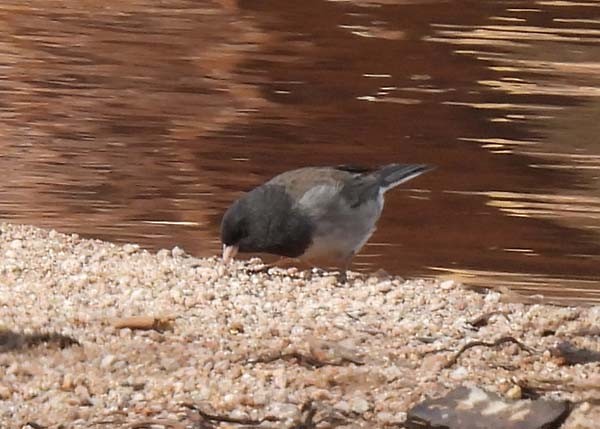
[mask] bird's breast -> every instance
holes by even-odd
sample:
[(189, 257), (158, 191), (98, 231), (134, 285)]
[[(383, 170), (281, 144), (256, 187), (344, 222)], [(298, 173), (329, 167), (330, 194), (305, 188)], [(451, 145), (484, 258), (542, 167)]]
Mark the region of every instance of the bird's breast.
[(315, 227), (311, 244), (304, 253), (303, 258), (309, 260), (324, 260), (331, 261), (337, 264), (345, 262), (347, 258), (358, 252), (374, 232), (376, 223), (380, 216), (383, 206), (383, 197), (365, 203), (357, 207), (351, 207), (342, 201), (320, 212), (317, 218), (312, 219)]

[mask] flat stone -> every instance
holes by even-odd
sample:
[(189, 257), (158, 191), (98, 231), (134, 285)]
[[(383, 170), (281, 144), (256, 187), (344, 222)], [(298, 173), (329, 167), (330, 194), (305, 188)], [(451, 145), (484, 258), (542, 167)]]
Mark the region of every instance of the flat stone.
[(488, 392), (477, 387), (460, 387), (450, 392), (442, 398), (425, 400), (409, 410), (405, 426), (410, 429), (467, 429), (552, 429), (560, 427), (569, 414), (570, 409), (568, 401), (542, 400), (506, 400), (494, 393)]

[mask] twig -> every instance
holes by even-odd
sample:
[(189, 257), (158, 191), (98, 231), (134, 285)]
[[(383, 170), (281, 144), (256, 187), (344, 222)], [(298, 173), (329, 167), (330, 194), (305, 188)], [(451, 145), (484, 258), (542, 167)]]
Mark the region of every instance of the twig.
[(600, 387), (597, 383), (589, 382), (570, 383), (563, 380), (535, 378), (531, 378), (526, 380), (522, 380), (517, 383), (523, 388), (544, 392), (577, 392), (600, 391)]
[(302, 413), (305, 413), (304, 419), (293, 426), (291, 429), (316, 429), (316, 422), (314, 422), (314, 418), (318, 410), (313, 406), (311, 399), (302, 405), (301, 410)]
[[(372, 335), (376, 335), (383, 334), (383, 331), (373, 328), (366, 327), (364, 328), (357, 328), (356, 331), (366, 333)], [(363, 323), (359, 317), (353, 315), (348, 311), (344, 313), (346, 316), (354, 321), (359, 323)], [(336, 325), (337, 328), (342, 330), (346, 330), (348, 326), (344, 326)]]
[(467, 350), (471, 348), (479, 346), (490, 347), (495, 347), (507, 343), (512, 343), (516, 344), (521, 349), (530, 353), (534, 353), (535, 350), (525, 345), (521, 342), (513, 337), (509, 336), (505, 336), (498, 339), (493, 342), (487, 342), (478, 340), (467, 343), (460, 348), (446, 363), (441, 369), (445, 369), (450, 367), (455, 364), (460, 356)]
[(150, 426), (159, 425), (170, 428), (177, 429), (184, 429), (186, 428), (184, 424), (176, 420), (168, 419), (149, 419), (143, 421), (132, 423), (128, 425), (128, 429), (140, 429), (149, 428)]
[(122, 420), (98, 420), (100, 421), (91, 422), (92, 425), (109, 425), (114, 424), (123, 425), (125, 422)]
[(384, 334), (384, 332), (380, 330), (372, 328), (360, 328), (356, 331), (372, 335), (380, 335)]
[(421, 358), (426, 356), (430, 354), (434, 354), (444, 352), (449, 352), (454, 350), (448, 347), (443, 347), (441, 348), (424, 351), (419, 353), (419, 355)]
[[(343, 366), (343, 362), (328, 362), (319, 360), (311, 356), (303, 354), (299, 352), (292, 352), (288, 353), (282, 353), (271, 355), (264, 356), (253, 359), (248, 360), (247, 363), (269, 363), (273, 362), (277, 360), (286, 360), (293, 359), (297, 360), (299, 364), (309, 368), (320, 368), (326, 366)], [(362, 365), (364, 363), (358, 362), (353, 362), (358, 365)]]
[(210, 414), (202, 410), (198, 407), (192, 404), (188, 403), (184, 403), (181, 405), (196, 412), (204, 419), (210, 421), (238, 424), (245, 425), (259, 425), (265, 422), (276, 422), (280, 420), (271, 416), (267, 416), (262, 419), (257, 420), (253, 419), (241, 418), (236, 418), (224, 415), (220, 415)]
[(355, 321), (359, 322), (361, 321), (360, 318), (353, 315), (348, 311), (346, 311), (345, 314), (346, 316)]
[(23, 426), (25, 427), (29, 426), (34, 429), (45, 429), (48, 427), (34, 422), (28, 422)]
[(491, 317), (498, 315), (502, 315), (506, 318), (507, 311), (495, 310), (482, 314), (468, 322), (466, 322), (474, 328), (477, 329), (487, 325)]

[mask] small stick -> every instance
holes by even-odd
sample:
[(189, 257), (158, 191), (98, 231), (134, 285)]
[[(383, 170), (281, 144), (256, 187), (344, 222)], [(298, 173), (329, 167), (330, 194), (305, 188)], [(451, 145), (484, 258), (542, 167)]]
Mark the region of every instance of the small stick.
[(493, 342), (487, 342), (478, 340), (467, 343), (460, 348), (446, 363), (442, 368), (445, 369), (450, 367), (455, 364), (460, 356), (467, 350), (471, 348), (479, 346), (490, 347), (495, 347), (505, 343), (510, 343), (517, 344), (519, 348), (532, 354), (536, 351), (535, 350), (525, 345), (521, 342), (513, 337), (509, 336), (505, 336), (498, 339)]
[(182, 403), (183, 406), (196, 412), (204, 419), (210, 421), (222, 422), (229, 423), (245, 425), (259, 425), (267, 421), (280, 421), (277, 418), (269, 416), (259, 420), (250, 419), (242, 418), (236, 418), (228, 416), (222, 415), (218, 415), (210, 414), (202, 410), (198, 407), (192, 404), (188, 403)]
[(289, 353), (281, 353), (273, 355), (269, 355), (247, 360), (246, 363), (270, 363), (279, 360), (284, 360), (295, 359), (303, 366), (311, 368), (320, 368), (326, 366), (343, 366), (345, 362), (353, 363), (359, 366), (364, 365), (364, 363), (359, 361), (347, 359), (343, 359), (339, 362), (328, 362), (319, 360), (311, 356), (305, 355), (299, 352), (291, 352)]
[(25, 425), (25, 427), (28, 426), (32, 427), (34, 429), (45, 429), (48, 427), (34, 422), (27, 422)]
[(480, 328), (487, 325), (491, 317), (498, 315), (503, 315), (506, 319), (507, 312), (505, 311), (496, 310), (484, 313), (473, 319), (467, 322), (474, 328)]
[(313, 420), (318, 410), (313, 406), (312, 401), (309, 400), (301, 406), (301, 413), (306, 413), (304, 420), (298, 423), (291, 428), (293, 429), (316, 429), (316, 422)]
[(129, 424), (128, 427), (130, 429), (140, 429), (149, 428), (150, 426), (159, 425), (166, 427), (169, 427), (175, 429), (184, 429), (187, 427), (180, 422), (176, 420), (168, 419), (151, 419)]

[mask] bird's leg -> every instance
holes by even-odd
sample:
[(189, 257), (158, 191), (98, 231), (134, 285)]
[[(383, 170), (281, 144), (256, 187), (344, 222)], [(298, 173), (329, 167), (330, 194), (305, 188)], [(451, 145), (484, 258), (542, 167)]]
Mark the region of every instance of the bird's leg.
[(348, 282), (347, 276), (347, 272), (350, 266), (352, 260), (355, 254), (354, 251), (344, 258), (342, 265), (341, 263), (340, 272), (338, 279), (339, 283), (343, 284), (347, 284)]

